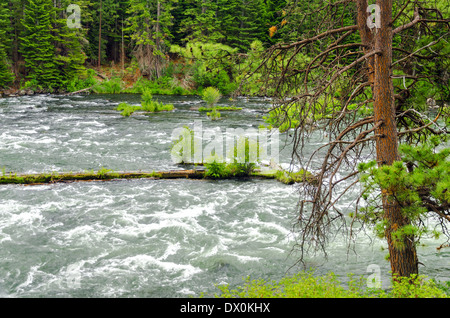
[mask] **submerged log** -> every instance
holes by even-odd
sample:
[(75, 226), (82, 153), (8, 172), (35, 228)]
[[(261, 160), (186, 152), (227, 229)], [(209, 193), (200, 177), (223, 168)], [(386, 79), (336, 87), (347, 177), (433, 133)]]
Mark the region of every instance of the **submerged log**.
[(70, 92), (63, 95), (65, 95), (69, 96), (74, 95), (85, 92), (91, 93), (90, 92), (93, 88), (95, 86), (90, 86), (92, 87), (85, 88), (74, 92)]

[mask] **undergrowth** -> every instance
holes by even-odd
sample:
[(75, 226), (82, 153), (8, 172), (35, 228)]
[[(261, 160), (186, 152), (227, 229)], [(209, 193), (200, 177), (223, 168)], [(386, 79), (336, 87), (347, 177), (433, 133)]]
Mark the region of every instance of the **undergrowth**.
[[(385, 290), (381, 288), (369, 288), (365, 287), (367, 280), (363, 277), (356, 278), (349, 274), (350, 280), (345, 286), (339, 280), (338, 276), (333, 273), (329, 273), (323, 276), (315, 276), (313, 271), (301, 272), (291, 276), (285, 277), (277, 281), (266, 281), (262, 279), (252, 280), (248, 277), (244, 279), (244, 284), (232, 290), (229, 285), (216, 285), (220, 292), (215, 294), (214, 297), (219, 298), (450, 298), (449, 290), (450, 284), (437, 283), (436, 281), (428, 279), (424, 276), (415, 275), (411, 277), (399, 278), (392, 280), (390, 288)], [(207, 295), (202, 293), (201, 298)]]

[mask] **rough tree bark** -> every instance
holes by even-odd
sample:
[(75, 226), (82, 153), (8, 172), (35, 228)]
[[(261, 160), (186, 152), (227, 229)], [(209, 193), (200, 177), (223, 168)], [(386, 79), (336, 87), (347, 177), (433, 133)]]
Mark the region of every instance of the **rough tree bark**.
[[(393, 35), (392, 24), (392, 0), (378, 0), (377, 3), (380, 8), (380, 28), (376, 30), (374, 38), (375, 42), (375, 50), (382, 52), (374, 56), (374, 85), (373, 89), (374, 99), (374, 123), (383, 122), (376, 130), (376, 134), (380, 135), (376, 141), (376, 150), (377, 160), (379, 165), (391, 165), (396, 161), (400, 160), (398, 149), (398, 140), (395, 115), (394, 94), (392, 79), (392, 39)], [(390, 194), (390, 189), (382, 189), (382, 197), (384, 213), (384, 218), (387, 222), (385, 233), (389, 248), (389, 253), (391, 268), (393, 275), (406, 276), (418, 273), (418, 263), (414, 240), (412, 237), (405, 237), (402, 242), (396, 242), (391, 235), (399, 228), (410, 224), (409, 220), (402, 214), (400, 205)]]

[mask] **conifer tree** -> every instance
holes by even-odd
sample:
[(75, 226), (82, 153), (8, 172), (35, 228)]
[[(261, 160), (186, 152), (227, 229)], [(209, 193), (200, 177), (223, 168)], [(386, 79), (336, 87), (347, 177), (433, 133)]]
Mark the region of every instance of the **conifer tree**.
[(12, 83), (14, 79), (13, 75), (9, 67), (9, 64), (7, 58), (7, 50), (11, 41), (9, 40), (8, 33), (10, 32), (9, 19), (9, 11), (6, 7), (7, 3), (0, 3), (0, 89), (5, 87)]
[(7, 6), (8, 3), (1, 2), (0, 5), (0, 89), (6, 87), (13, 82), (14, 78), (9, 66), (7, 55), (8, 49), (11, 42), (8, 35), (11, 31), (10, 23), (9, 22), (10, 16), (10, 12)]
[(56, 54), (55, 58), (57, 62), (59, 76), (62, 82), (67, 82), (84, 74), (86, 70), (84, 64), (86, 57), (81, 44), (78, 39), (82, 37), (81, 31), (76, 28), (69, 29), (65, 18), (55, 20), (56, 31), (55, 34), (55, 40)]
[(5, 88), (8, 86), (13, 82), (14, 78), (12, 73), (9, 67), (9, 65), (7, 61), (7, 57), (4, 49), (0, 47), (0, 89)]
[(187, 35), (183, 41), (211, 42), (222, 42), (224, 39), (224, 30), (220, 30), (220, 24), (218, 18), (219, 13), (222, 9), (219, 5), (219, 1), (194, 0), (190, 2), (190, 6), (185, 9), (183, 22), (181, 24), (181, 28)]
[(55, 14), (52, 0), (28, 0), (25, 6), (22, 22), (24, 29), (21, 37), (20, 50), (25, 61), (26, 72), (27, 78), (31, 80), (34, 85), (43, 88), (52, 89), (61, 85), (61, 80), (58, 69), (58, 63), (56, 59), (54, 30), (52, 24), (52, 18)]
[(169, 27), (172, 23), (171, 9), (176, 0), (130, 0), (130, 6), (128, 12), (129, 15), (127, 32), (129, 32), (134, 47), (133, 54), (137, 60), (142, 73), (146, 76), (153, 78), (158, 78), (162, 75), (162, 71), (166, 60), (165, 53), (169, 44), (168, 40), (171, 36)]

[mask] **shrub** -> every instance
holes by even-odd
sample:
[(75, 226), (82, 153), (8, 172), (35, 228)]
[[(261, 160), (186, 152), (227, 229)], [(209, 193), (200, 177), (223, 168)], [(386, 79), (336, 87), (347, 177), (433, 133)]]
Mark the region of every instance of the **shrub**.
[(314, 181), (314, 176), (309, 172), (302, 169), (297, 172), (292, 172), (281, 170), (276, 172), (276, 179), (281, 182), (285, 184), (289, 184), (300, 183), (306, 181), (310, 182)]
[(141, 107), (140, 106), (136, 106), (130, 105), (126, 103), (120, 103), (117, 107), (116, 109), (120, 111), (121, 111), (121, 115), (125, 117), (129, 117), (131, 115), (137, 110), (141, 109)]
[(214, 87), (208, 87), (202, 91), (202, 98), (207, 104), (208, 108), (212, 108), (220, 99), (222, 95), (218, 89)]
[(214, 161), (205, 164), (206, 169), (205, 173), (205, 177), (207, 178), (218, 179), (228, 178), (230, 175), (230, 173), (226, 163), (222, 162), (217, 162), (216, 160), (212, 160)]
[(433, 280), (426, 280), (425, 276), (406, 277), (401, 279), (393, 280), (391, 288), (387, 291), (380, 289), (366, 289), (364, 286), (364, 278), (354, 279), (349, 275), (351, 279), (346, 287), (341, 284), (337, 276), (332, 273), (322, 276), (314, 276), (314, 272), (301, 272), (294, 275), (283, 278), (278, 281), (274, 281), (268, 282), (261, 279), (255, 280), (251, 280), (247, 277), (244, 282), (243, 286), (239, 286), (235, 289), (230, 289), (229, 285), (221, 285), (217, 286), (221, 292), (214, 297), (221, 298), (412, 298), (450, 298)]
[(392, 285), (392, 288), (388, 295), (393, 298), (446, 298), (448, 297), (444, 291), (438, 287), (436, 283), (432, 280), (426, 280), (426, 276), (416, 275), (411, 275), (411, 277), (397, 277)]
[(69, 92), (73, 92), (81, 90), (87, 88), (95, 86), (97, 84), (97, 80), (95, 78), (95, 71), (91, 69), (88, 69), (85, 76), (73, 78), (73, 79), (66, 82), (65, 85), (65, 89)]
[(120, 93), (123, 89), (123, 83), (121, 79), (119, 78), (112, 78), (112, 79), (104, 81), (95, 85), (93, 88), (94, 93), (105, 94), (116, 94)]
[(144, 90), (141, 97), (141, 105), (143, 110), (149, 112), (170, 111), (174, 109), (174, 106), (171, 104), (162, 104), (164, 103), (158, 101), (154, 101), (153, 98), (151, 91), (148, 89), (144, 89)]

